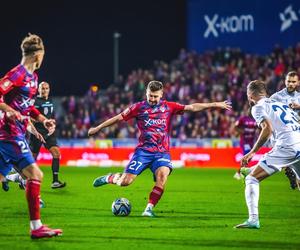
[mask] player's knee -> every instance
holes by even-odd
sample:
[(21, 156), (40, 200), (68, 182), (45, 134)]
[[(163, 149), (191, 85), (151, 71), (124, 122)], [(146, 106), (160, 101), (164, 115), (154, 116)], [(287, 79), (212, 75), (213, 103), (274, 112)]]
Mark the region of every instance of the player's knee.
[(5, 181), (5, 177), (1, 174), (0, 175), (0, 182), (1, 182)]
[(164, 186), (167, 181), (168, 177), (168, 173), (164, 172), (158, 172), (156, 176), (156, 184), (160, 186)]
[(32, 171), (32, 173), (28, 174), (25, 175), (26, 179), (33, 180), (37, 180), (41, 182), (42, 182), (43, 178), (43, 172), (39, 170), (34, 170), (36, 171)]
[(32, 178), (40, 181), (42, 181), (44, 176), (42, 171), (39, 169), (38, 170), (34, 172), (34, 178)]
[(51, 148), (50, 152), (51, 152), (53, 158), (58, 159), (59, 159), (61, 155), (60, 152), (59, 148), (57, 147), (53, 147), (55, 148)]
[(253, 176), (252, 175), (248, 175), (247, 177), (246, 175), (245, 181), (246, 185), (253, 184), (259, 184), (259, 180)]

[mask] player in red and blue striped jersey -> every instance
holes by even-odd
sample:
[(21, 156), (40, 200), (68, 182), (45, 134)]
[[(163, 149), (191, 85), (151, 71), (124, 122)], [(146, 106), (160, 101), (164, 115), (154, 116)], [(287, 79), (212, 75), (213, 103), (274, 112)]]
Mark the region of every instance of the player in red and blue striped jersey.
[(231, 109), (231, 105), (227, 101), (210, 103), (196, 103), (188, 105), (183, 105), (178, 103), (162, 100), (163, 92), (163, 84), (158, 81), (150, 81), (147, 87), (146, 94), (147, 100), (133, 104), (123, 112), (107, 120), (96, 127), (90, 128), (88, 132), (89, 136), (94, 135), (102, 129), (121, 121), (126, 121), (135, 118), (137, 122), (137, 126), (140, 132), (139, 143), (128, 165), (123, 173), (110, 174), (96, 178), (93, 184), (96, 187), (106, 184), (116, 184), (120, 186), (127, 186), (131, 184), (138, 175), (142, 173), (145, 169), (149, 168), (153, 173), (155, 181), (155, 185), (149, 196), (149, 200), (145, 210), (142, 215), (154, 217), (153, 208), (159, 201), (163, 193), (167, 179), (172, 170), (172, 164), (169, 149), (171, 125), (171, 120), (174, 115), (180, 115), (187, 111), (196, 112), (209, 108), (214, 108)]
[[(239, 134), (240, 138), (240, 147), (243, 154), (244, 155), (245, 155), (250, 151), (253, 146), (255, 142), (256, 136), (257, 126), (255, 121), (251, 116), (243, 115), (236, 121), (235, 125), (235, 129), (238, 134)], [(238, 179), (239, 180), (243, 177), (241, 176), (240, 169), (235, 173), (234, 178)]]
[(58, 229), (51, 229), (42, 224), (40, 218), (40, 206), (39, 202), (40, 192), (40, 186), (43, 176), (43, 174), (36, 164), (26, 140), (25, 136), (26, 130), (30, 117), (41, 122), (52, 132), (55, 128), (55, 124), (54, 120), (48, 119), (42, 115), (34, 106), (34, 100), (37, 90), (37, 75), (33, 72), (40, 68), (44, 55), (44, 46), (41, 38), (36, 35), (29, 34), (22, 42), (21, 46), (22, 52), (22, 59), (21, 63), (6, 74), (0, 81), (0, 182), (4, 181), (6, 176), (11, 170), (13, 165), (27, 178), (26, 191), (26, 196), (29, 208), (30, 222), (30, 233), (32, 238), (52, 237), (62, 234), (62, 230)]

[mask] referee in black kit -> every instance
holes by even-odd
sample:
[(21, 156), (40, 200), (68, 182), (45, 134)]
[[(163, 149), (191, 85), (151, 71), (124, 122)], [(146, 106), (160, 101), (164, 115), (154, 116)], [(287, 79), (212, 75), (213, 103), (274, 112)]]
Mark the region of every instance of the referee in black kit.
[[(53, 180), (51, 188), (55, 189), (58, 188), (62, 188), (66, 186), (66, 183), (59, 181), (58, 176), (59, 171), (60, 151), (57, 143), (56, 134), (55, 130), (51, 135), (42, 123), (38, 122), (34, 122), (34, 125), (39, 133), (43, 136), (46, 142), (44, 145), (47, 150), (51, 153), (52, 157), (52, 166)], [(49, 83), (45, 82), (40, 82), (38, 89), (39, 94), (35, 100), (35, 106), (47, 119), (54, 118), (54, 106), (51, 98), (49, 97), (50, 87)], [(36, 159), (40, 151), (41, 145), (44, 144), (33, 135), (31, 133), (30, 138), (30, 147), (34, 157)]]

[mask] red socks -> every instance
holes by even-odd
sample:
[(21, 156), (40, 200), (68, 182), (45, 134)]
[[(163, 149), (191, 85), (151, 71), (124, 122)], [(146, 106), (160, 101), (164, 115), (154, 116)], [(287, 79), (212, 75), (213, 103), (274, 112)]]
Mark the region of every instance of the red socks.
[(163, 194), (164, 190), (159, 187), (155, 186), (150, 194), (148, 203), (154, 204), (152, 205), (155, 206), (158, 202)]
[(112, 184), (113, 184), (113, 180), (115, 176), (115, 174), (112, 174), (108, 177), (107, 182), (107, 183)]
[(40, 185), (41, 185), (40, 181), (36, 180), (28, 180), (26, 186), (26, 196), (28, 204), (30, 217), (30, 220), (39, 220), (40, 218), (40, 206), (39, 202), (40, 198)]

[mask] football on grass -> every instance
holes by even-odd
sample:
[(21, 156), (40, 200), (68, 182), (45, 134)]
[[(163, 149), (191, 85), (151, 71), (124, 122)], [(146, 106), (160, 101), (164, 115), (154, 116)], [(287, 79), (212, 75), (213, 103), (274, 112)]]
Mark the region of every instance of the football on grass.
[(124, 198), (117, 198), (112, 204), (112, 213), (116, 216), (128, 216), (130, 214), (131, 210), (131, 205), (128, 199)]

